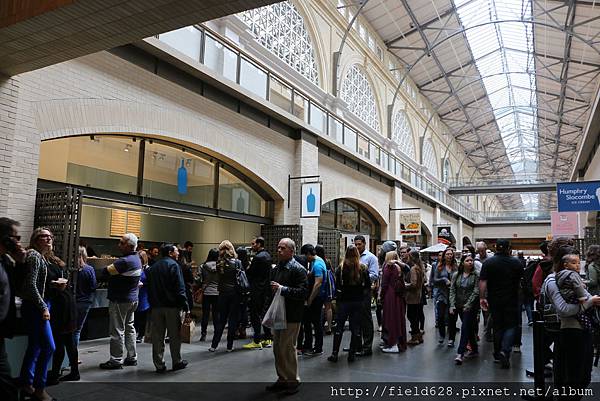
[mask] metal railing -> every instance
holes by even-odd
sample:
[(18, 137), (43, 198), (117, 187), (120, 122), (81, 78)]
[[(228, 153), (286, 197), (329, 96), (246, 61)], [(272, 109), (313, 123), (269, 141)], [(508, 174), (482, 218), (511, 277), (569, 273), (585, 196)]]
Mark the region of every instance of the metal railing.
[(480, 178), (461, 178), (449, 180), (449, 187), (473, 187), (495, 185), (521, 185), (544, 184), (555, 184), (556, 180), (549, 177), (545, 177), (537, 175), (518, 175), (499, 176)]
[(233, 42), (219, 35), (203, 25), (185, 27), (156, 37), (174, 49), (199, 62), (221, 76), (237, 84), (266, 101), (303, 121), (318, 133), (324, 135), (361, 158), (370, 161), (386, 172), (420, 190), (467, 218), (475, 222), (499, 217), (487, 216), (451, 195), (439, 185), (383, 148), (380, 144), (330, 111), (324, 106), (297, 88), (287, 80), (270, 69), (263, 63), (241, 49)]

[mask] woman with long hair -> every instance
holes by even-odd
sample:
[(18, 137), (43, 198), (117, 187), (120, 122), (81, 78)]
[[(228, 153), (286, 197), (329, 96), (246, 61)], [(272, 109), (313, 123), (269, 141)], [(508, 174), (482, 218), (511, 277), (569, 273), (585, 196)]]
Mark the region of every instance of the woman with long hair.
[[(436, 310), (437, 321), (437, 325), (439, 332), (439, 344), (443, 344), (445, 337), (448, 318), (449, 292), (452, 278), (457, 269), (457, 263), (455, 257), (455, 251), (451, 248), (447, 248), (442, 254), (441, 260), (439, 261), (433, 274), (433, 299)], [(453, 347), (453, 341), (449, 341), (448, 346)], [(452, 331), (451, 326), (448, 331)]]
[[(457, 272), (451, 280), (450, 297), (450, 327), (455, 327), (458, 316), (462, 321), (460, 341), (455, 360), (457, 365), (461, 365), (465, 356), (468, 358), (473, 357), (478, 355), (477, 333), (477, 317), (479, 313), (479, 276), (475, 270), (474, 261), (474, 257), (469, 253), (465, 253), (462, 258)], [(471, 350), (465, 355), (467, 344), (470, 344)], [(448, 340), (454, 342), (454, 337), (451, 333)]]
[(34, 230), (30, 239), (30, 248), (26, 255), (27, 273), (20, 296), (22, 299), (21, 312), (28, 336), (28, 345), (23, 359), (20, 378), (24, 387), (23, 391), (37, 401), (53, 401), (52, 397), (45, 391), (48, 365), (55, 350), (55, 344), (50, 325), (50, 318), (51, 304), (47, 297), (47, 281), (49, 262), (47, 258), (52, 250), (53, 240), (52, 232), (43, 226)]
[(206, 260), (201, 267), (201, 280), (202, 302), (201, 336), (200, 341), (206, 341), (207, 328), (210, 314), (212, 313), (213, 326), (214, 332), (216, 329), (218, 318), (218, 313), (217, 309), (219, 292), (218, 287), (219, 276), (217, 270), (217, 263), (219, 256), (219, 251), (216, 247), (209, 250)]
[[(239, 320), (238, 331), (236, 334), (236, 339), (244, 339), (247, 337), (246, 330), (249, 325), (248, 320), (249, 315), (248, 312), (248, 299), (242, 298), (240, 305), (240, 316)], [(242, 268), (245, 272), (247, 270), (250, 264), (250, 259), (247, 251), (245, 247), (236, 247), (236, 252), (241, 263)]]
[(240, 316), (240, 307), (241, 297), (237, 290), (237, 281), (238, 273), (242, 268), (242, 264), (237, 258), (237, 254), (232, 243), (227, 240), (223, 240), (219, 246), (219, 257), (217, 261), (218, 283), (218, 288), (219, 294), (217, 307), (219, 315), (218, 321), (209, 351), (214, 353), (221, 339), (226, 323), (228, 327), (227, 340), (227, 352), (233, 352), (233, 343)]
[(386, 255), (381, 286), (381, 302), (383, 307), (382, 326), (382, 334), (384, 341), (384, 346), (381, 352), (390, 353), (396, 353), (405, 351), (407, 347), (406, 328), (406, 302), (405, 297), (406, 293), (403, 269), (406, 265), (398, 260), (398, 253), (395, 251), (390, 251)]
[[(61, 381), (76, 381), (80, 380), (78, 365), (78, 352), (74, 337), (74, 333), (77, 328), (77, 311), (72, 289), (70, 283), (70, 275), (65, 262), (58, 257), (50, 250), (46, 257), (49, 263), (47, 279), (47, 297), (52, 305), (52, 318), (50, 322), (52, 333), (55, 343), (55, 351), (53, 355), (52, 368), (48, 374), (47, 385), (54, 385)], [(65, 355), (65, 349), (68, 357), (70, 368), (69, 374), (65, 376), (61, 376), (62, 365)]]
[(361, 349), (360, 332), (360, 323), (362, 306), (366, 297), (370, 296), (371, 283), (367, 267), (360, 263), (360, 255), (355, 245), (351, 245), (347, 248), (343, 262), (337, 270), (335, 275), (336, 285), (336, 301), (338, 305), (332, 355), (327, 359), (331, 362), (337, 362), (339, 350), (342, 339), (345, 323), (349, 319), (351, 335), (350, 349), (348, 355), (348, 362), (353, 362), (357, 351)]
[(409, 345), (417, 345), (423, 343), (422, 334), (420, 328), (420, 320), (423, 313), (423, 305), (422, 292), (424, 287), (423, 285), (425, 274), (419, 251), (417, 249), (409, 252), (409, 259), (412, 266), (410, 272), (410, 282), (405, 284), (406, 292), (407, 316), (411, 326), (410, 329), (411, 339), (406, 343)]

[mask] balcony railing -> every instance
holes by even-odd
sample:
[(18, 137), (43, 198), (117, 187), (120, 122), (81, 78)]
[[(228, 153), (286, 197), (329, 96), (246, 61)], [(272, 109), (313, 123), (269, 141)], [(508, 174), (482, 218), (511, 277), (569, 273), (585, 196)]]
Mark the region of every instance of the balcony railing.
[(472, 221), (486, 220), (480, 212), (453, 196), (432, 180), (384, 149), (381, 145), (330, 111), (324, 106), (297, 88), (288, 81), (271, 70), (266, 65), (242, 50), (229, 40), (220, 36), (203, 25), (184, 28), (156, 36), (164, 43), (207, 67), (221, 76), (237, 84), (282, 110), (302, 120), (315, 131), (329, 138), (361, 158), (370, 161), (386, 172), (420, 190)]

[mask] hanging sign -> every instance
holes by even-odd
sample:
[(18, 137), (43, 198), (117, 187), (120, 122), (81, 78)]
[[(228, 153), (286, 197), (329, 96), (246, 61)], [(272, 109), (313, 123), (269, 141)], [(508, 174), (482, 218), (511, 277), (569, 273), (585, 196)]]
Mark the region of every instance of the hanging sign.
[(400, 234), (405, 235), (421, 235), (421, 218), (420, 209), (409, 209), (407, 210), (399, 210), (400, 230)]
[(441, 225), (437, 227), (437, 239), (438, 243), (441, 243), (447, 245), (451, 245), (452, 243), (451, 225)]
[(309, 183), (302, 183), (301, 188), (301, 218), (310, 218), (319, 217), (321, 213), (321, 194), (322, 182), (311, 182)]
[(574, 236), (579, 234), (579, 217), (577, 212), (564, 212), (564, 213), (553, 211), (551, 214), (551, 228), (552, 236)]
[(178, 170), (177, 175), (177, 183), (178, 193), (182, 195), (188, 194), (187, 193), (187, 182), (188, 184), (187, 170), (185, 166), (185, 159), (181, 159), (181, 164)]
[(558, 212), (564, 212), (593, 211), (600, 211), (600, 181), (581, 181), (577, 182), (557, 183), (557, 194)]

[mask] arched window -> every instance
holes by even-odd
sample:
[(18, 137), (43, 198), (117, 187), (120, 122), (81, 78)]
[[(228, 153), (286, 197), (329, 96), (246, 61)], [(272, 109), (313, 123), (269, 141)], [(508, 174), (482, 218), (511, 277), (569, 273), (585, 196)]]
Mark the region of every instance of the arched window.
[(392, 140), (398, 144), (400, 148), (400, 150), (408, 156), (413, 159), (415, 158), (415, 152), (414, 141), (413, 137), (412, 130), (409, 123), (407, 114), (403, 111), (397, 111), (394, 115), (392, 131)]
[(442, 182), (447, 183), (448, 183), (451, 178), (452, 174), (450, 161), (447, 157), (444, 161), (443, 165), (442, 178)]
[(376, 131), (380, 132), (380, 126), (375, 97), (372, 89), (367, 78), (356, 64), (349, 68), (341, 84), (341, 92), (340, 96), (343, 101), (347, 103), (349, 110)]
[(310, 36), (305, 26), (303, 17), (291, 2), (287, 1), (239, 13), (238, 17), (247, 24), (257, 41), (297, 71), (315, 84), (319, 85), (318, 71)]
[(439, 171), (437, 163), (437, 158), (435, 153), (434, 148), (430, 140), (426, 140), (423, 145), (423, 154), (422, 156), (423, 164), (431, 175), (439, 179)]

